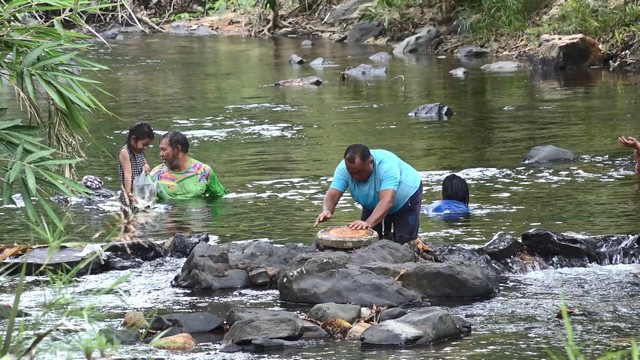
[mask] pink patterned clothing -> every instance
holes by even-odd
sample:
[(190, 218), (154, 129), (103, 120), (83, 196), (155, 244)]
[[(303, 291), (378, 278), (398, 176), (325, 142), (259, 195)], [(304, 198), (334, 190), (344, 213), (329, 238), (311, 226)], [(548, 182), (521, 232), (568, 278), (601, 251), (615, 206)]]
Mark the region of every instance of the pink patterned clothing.
[(160, 199), (185, 199), (208, 196), (215, 197), (221, 197), (228, 193), (226, 189), (220, 183), (217, 178), (211, 167), (203, 163), (192, 158), (189, 158), (190, 166), (185, 172), (175, 172), (170, 170), (163, 164), (157, 166), (151, 171), (150, 175), (157, 184), (157, 194)]

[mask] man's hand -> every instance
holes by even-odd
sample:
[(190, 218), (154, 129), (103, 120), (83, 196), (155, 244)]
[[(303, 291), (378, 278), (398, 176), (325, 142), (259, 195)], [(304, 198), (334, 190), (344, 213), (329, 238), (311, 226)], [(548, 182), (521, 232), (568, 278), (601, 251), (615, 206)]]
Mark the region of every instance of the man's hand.
[(327, 221), (331, 219), (333, 214), (329, 211), (323, 211), (323, 212), (319, 214), (314, 224), (314, 228), (315, 227), (320, 223)]
[(150, 169), (149, 165), (145, 163), (143, 167), (143, 172), (148, 175), (150, 171)]
[(370, 229), (371, 227), (366, 221), (358, 220), (348, 224), (347, 227), (351, 228), (352, 229), (359, 230), (366, 229)]
[(632, 147), (638, 149), (640, 146), (640, 144), (636, 138), (632, 137), (626, 137), (622, 136), (618, 138), (618, 142), (623, 146), (628, 147)]

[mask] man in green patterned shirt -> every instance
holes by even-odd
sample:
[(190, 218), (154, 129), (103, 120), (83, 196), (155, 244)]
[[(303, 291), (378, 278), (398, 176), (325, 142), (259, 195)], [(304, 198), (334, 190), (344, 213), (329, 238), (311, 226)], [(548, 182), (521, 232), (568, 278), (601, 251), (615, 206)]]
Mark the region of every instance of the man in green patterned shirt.
[(219, 181), (211, 167), (188, 156), (189, 144), (185, 135), (180, 132), (168, 132), (162, 136), (160, 144), (160, 154), (163, 164), (157, 166), (151, 171), (150, 175), (157, 184), (158, 196), (161, 199), (186, 199), (198, 197), (211, 197), (216, 198), (224, 196), (228, 192)]

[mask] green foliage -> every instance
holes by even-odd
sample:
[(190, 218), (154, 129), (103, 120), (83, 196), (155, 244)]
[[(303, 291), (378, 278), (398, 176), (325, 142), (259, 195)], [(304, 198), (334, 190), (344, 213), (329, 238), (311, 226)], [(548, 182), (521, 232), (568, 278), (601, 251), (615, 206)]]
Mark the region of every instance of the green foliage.
[(640, 29), (640, 2), (632, 2), (615, 5), (611, 5), (607, 2), (593, 2), (585, 0), (568, 0), (557, 13), (542, 24), (544, 31), (562, 34), (570, 34), (581, 33), (593, 37), (597, 37), (613, 35), (616, 41), (623, 42), (629, 33), (637, 34)]
[(548, 6), (553, 1), (547, 0), (479, 0), (474, 1), (469, 1), (458, 7), (454, 12), (463, 22), (462, 28), (467, 31), (471, 31), (480, 35), (489, 35), (498, 33), (515, 34), (524, 32), (530, 25), (539, 11)]
[[(96, 110), (106, 112), (106, 108), (93, 96), (90, 90), (99, 91), (98, 82), (79, 75), (84, 71), (94, 71), (106, 68), (81, 56), (92, 45), (88, 42), (77, 42), (90, 37), (79, 32), (67, 30), (70, 26), (88, 29), (82, 18), (90, 13), (97, 13), (102, 8), (113, 4), (97, 5), (87, 0), (14, 0), (10, 1), (0, 0), (0, 83), (10, 84), (16, 94), (17, 100), (28, 116), (30, 125), (37, 125), (44, 129), (49, 146), (67, 153), (82, 154), (81, 139), (77, 132), (87, 130), (84, 113)], [(22, 19), (35, 18), (41, 19), (42, 23), (36, 25), (23, 23)], [(69, 164), (66, 164), (66, 175), (71, 175)]]

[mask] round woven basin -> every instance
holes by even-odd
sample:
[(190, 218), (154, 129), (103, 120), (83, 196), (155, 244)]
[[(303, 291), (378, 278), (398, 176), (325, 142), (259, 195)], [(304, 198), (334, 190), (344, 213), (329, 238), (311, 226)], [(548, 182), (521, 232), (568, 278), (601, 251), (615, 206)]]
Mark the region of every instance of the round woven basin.
[(335, 227), (329, 227), (319, 231), (317, 235), (316, 244), (320, 247), (342, 249), (355, 249), (370, 244), (378, 239), (378, 233), (371, 229), (354, 230), (344, 226), (337, 226)]

